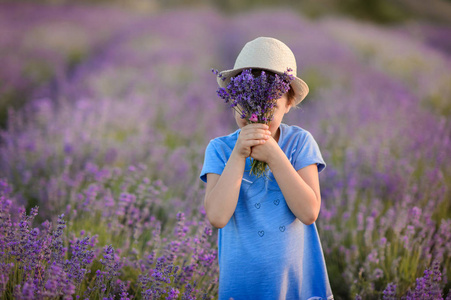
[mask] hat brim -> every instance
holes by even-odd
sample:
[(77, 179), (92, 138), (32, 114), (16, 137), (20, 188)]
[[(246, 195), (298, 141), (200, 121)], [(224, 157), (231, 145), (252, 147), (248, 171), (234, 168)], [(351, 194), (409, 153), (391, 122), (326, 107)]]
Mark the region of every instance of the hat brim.
[[(295, 77), (295, 79), (290, 83), (293, 90), (295, 94), (295, 104), (294, 106), (298, 105), (302, 101), (303, 101), (309, 92), (309, 88), (307, 84), (299, 77)], [(222, 71), (218, 74), (220, 74), (227, 79), (224, 80), (217, 76), (217, 82), (220, 87), (225, 88), (230, 83), (230, 79), (246, 69), (262, 69), (257, 67), (254, 68), (250, 67), (241, 68)], [(272, 70), (267, 70), (278, 74), (282, 73)]]

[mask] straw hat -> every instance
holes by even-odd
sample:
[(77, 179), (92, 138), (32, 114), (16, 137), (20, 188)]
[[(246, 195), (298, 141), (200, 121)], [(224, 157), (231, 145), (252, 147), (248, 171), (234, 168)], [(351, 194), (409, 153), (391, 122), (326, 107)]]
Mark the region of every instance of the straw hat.
[(276, 39), (268, 37), (259, 37), (247, 43), (240, 52), (237, 58), (233, 69), (220, 72), (222, 76), (226, 77), (225, 81), (218, 77), (217, 80), (220, 87), (226, 87), (230, 81), (230, 78), (236, 75), (245, 69), (262, 69), (271, 71), (275, 73), (282, 74), (289, 68), (292, 68), (291, 74), (295, 76), (295, 79), (290, 83), (295, 93), (295, 105), (299, 104), (306, 96), (309, 91), (307, 84), (301, 79), (297, 77), (297, 69), (296, 60), (294, 55), (287, 45)]

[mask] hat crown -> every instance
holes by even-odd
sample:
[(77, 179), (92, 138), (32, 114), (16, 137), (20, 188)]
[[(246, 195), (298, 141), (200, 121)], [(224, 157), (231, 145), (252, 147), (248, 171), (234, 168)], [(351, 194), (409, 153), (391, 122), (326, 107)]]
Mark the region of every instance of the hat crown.
[(297, 68), (295, 56), (289, 48), (283, 43), (277, 39), (266, 37), (259, 37), (247, 43), (240, 52), (237, 58), (233, 69), (220, 72), (220, 76), (217, 77), (218, 85), (223, 88), (226, 88), (232, 78), (241, 72), (245, 69), (263, 69), (282, 74), (289, 68), (292, 70), (290, 74), (296, 76), (290, 84), (295, 93), (295, 105), (299, 104), (306, 96), (308, 94), (309, 90), (308, 86), (301, 78), (297, 77)]
[(266, 37), (259, 37), (247, 43), (240, 52), (235, 62), (234, 69), (254, 68), (261, 69), (266, 69), (274, 71), (277, 73), (284, 73), (289, 68), (293, 70), (289, 73), (296, 76), (297, 72), (297, 68), (295, 56), (287, 45), (277, 39)]

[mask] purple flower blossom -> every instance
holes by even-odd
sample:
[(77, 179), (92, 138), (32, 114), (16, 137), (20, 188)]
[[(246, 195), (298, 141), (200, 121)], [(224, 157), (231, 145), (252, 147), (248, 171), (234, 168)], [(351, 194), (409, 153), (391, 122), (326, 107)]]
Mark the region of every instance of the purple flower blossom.
[(167, 299), (170, 300), (177, 299), (180, 293), (181, 292), (177, 289), (171, 288), (171, 289), (168, 295)]
[[(290, 89), (290, 82), (294, 80), (294, 76), (288, 73), (292, 70), (288, 69), (281, 75), (275, 74), (262, 70), (245, 69), (239, 74), (231, 78), (229, 83), (226, 88), (218, 88), (217, 95), (233, 108), (240, 115), (242, 119), (248, 117), (250, 122), (256, 122), (269, 124), (273, 118), (277, 100)], [(263, 175), (268, 164), (254, 160), (252, 164), (251, 173), (258, 176)], [(218, 76), (222, 78), (217, 71), (212, 71)]]
[[(281, 75), (277, 74), (269, 75), (265, 71), (261, 70), (259, 75), (253, 75), (252, 69), (245, 69), (240, 74), (230, 78), (230, 82), (226, 88), (219, 88), (217, 91), (218, 96), (241, 114), (239, 115), (251, 116), (252, 119), (262, 119), (264, 116), (268, 123), (272, 120), (275, 105), (277, 100), (290, 89), (290, 82), (295, 78), (288, 72), (292, 71), (289, 69)], [(216, 70), (214, 74), (218, 74)]]
[(424, 276), (416, 279), (416, 285), (413, 291), (409, 290), (406, 296), (406, 299), (443, 299), (441, 292), (440, 283), (442, 279), (440, 269), (440, 264), (436, 259), (432, 265), (432, 269), (427, 268), (424, 272)]
[(389, 283), (383, 292), (383, 300), (395, 300), (397, 299), (396, 294), (396, 284), (392, 283)]

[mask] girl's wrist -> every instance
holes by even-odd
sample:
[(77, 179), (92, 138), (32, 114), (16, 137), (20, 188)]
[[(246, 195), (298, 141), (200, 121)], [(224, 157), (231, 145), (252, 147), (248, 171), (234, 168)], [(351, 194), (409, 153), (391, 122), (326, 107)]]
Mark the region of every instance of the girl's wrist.
[(230, 154), (229, 160), (233, 159), (238, 160), (244, 160), (245, 162), (246, 158), (246, 156), (245, 158), (243, 154), (242, 156), (236, 148), (235, 147), (232, 151), (231, 156)]
[(272, 168), (272, 166), (279, 164), (285, 155), (285, 154), (281, 148), (279, 147), (277, 147), (275, 151), (272, 151), (270, 156), (268, 158), (267, 163), (270, 168), (271, 170)]

